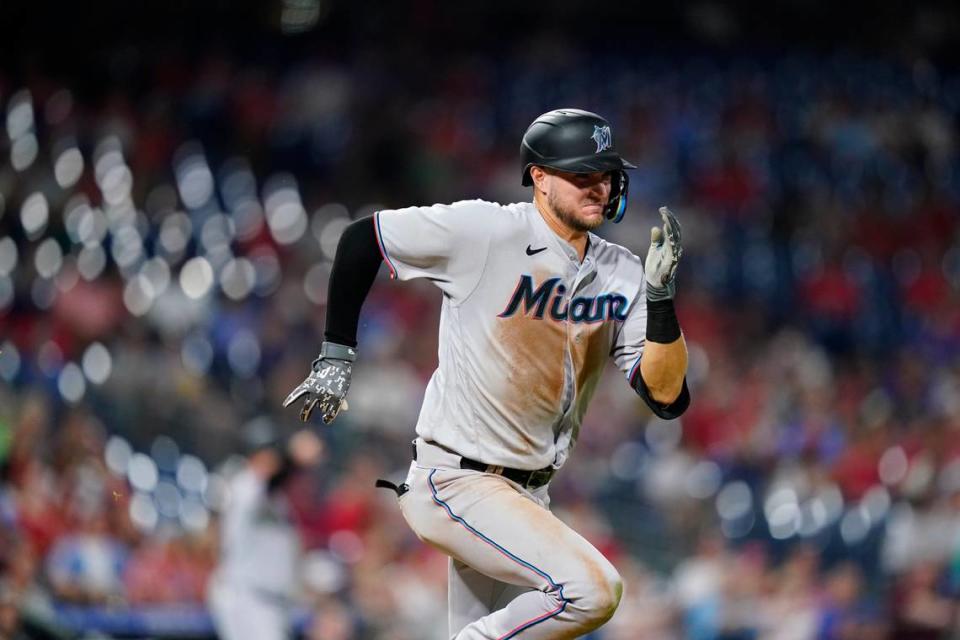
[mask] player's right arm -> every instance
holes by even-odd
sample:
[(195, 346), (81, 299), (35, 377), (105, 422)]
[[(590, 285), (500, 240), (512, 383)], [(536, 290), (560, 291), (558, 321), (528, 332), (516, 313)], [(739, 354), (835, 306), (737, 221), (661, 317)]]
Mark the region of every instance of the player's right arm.
[(285, 408), (302, 397), (306, 399), (300, 416), (305, 423), (315, 408), (319, 406), (324, 423), (332, 422), (342, 407), (348, 390), (356, 353), (359, 314), (382, 262), (387, 262), (392, 279), (429, 278), (456, 304), (468, 297), (479, 281), (486, 258), (492, 222), (486, 210), (492, 205), (478, 201), (465, 201), (452, 204), (381, 211), (371, 217), (355, 221), (346, 228), (338, 245), (329, 283), (325, 333), (320, 355), (313, 363), (311, 373), (284, 401)]
[(328, 286), (328, 298), (325, 333), (319, 356), (312, 362), (310, 374), (283, 401), (284, 408), (304, 397), (300, 419), (306, 423), (318, 405), (323, 423), (332, 423), (343, 406), (350, 384), (353, 363), (356, 358), (356, 335), (361, 307), (373, 283), (382, 261), (374, 226), (374, 217), (369, 217), (350, 223), (339, 240)]

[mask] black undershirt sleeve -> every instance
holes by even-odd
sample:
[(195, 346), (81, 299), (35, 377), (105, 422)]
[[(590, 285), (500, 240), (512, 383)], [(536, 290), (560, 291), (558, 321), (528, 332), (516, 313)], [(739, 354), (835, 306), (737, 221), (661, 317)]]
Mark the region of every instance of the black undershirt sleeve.
[(367, 217), (353, 222), (346, 227), (339, 241), (328, 285), (325, 334), (325, 340), (352, 347), (357, 347), (357, 329), (361, 308), (377, 275), (382, 259), (375, 231), (373, 217)]
[(671, 403), (667, 405), (660, 404), (652, 398), (644, 380), (640, 372), (640, 366), (637, 370), (631, 383), (631, 385), (635, 391), (644, 401), (654, 414), (663, 419), (668, 420), (675, 419), (684, 413), (690, 405), (690, 395), (687, 384), (686, 377), (684, 377), (681, 391), (677, 398)]

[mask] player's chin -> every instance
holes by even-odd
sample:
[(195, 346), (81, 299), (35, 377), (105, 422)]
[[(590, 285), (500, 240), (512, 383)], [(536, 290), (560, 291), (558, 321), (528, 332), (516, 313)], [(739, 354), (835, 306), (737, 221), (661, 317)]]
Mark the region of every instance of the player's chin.
[(581, 208), (581, 219), (583, 223), (591, 228), (595, 228), (601, 225), (604, 220), (603, 205), (591, 204), (590, 205), (586, 205)]

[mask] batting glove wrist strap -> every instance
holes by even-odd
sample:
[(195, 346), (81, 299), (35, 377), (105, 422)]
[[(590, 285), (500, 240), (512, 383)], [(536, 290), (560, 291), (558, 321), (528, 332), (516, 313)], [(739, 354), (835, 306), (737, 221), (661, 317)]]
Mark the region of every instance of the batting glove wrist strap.
[(669, 299), (647, 302), (647, 324), (646, 339), (651, 342), (663, 344), (670, 344), (679, 338), (681, 334), (679, 323), (676, 315), (673, 301)]
[(320, 354), (315, 362), (325, 359), (333, 359), (346, 361), (353, 363), (356, 359), (356, 348), (328, 341), (324, 341), (321, 346)]
[(675, 296), (675, 285), (672, 281), (669, 286), (661, 287), (655, 287), (649, 284), (648, 281), (646, 288), (646, 297), (648, 302), (672, 301)]

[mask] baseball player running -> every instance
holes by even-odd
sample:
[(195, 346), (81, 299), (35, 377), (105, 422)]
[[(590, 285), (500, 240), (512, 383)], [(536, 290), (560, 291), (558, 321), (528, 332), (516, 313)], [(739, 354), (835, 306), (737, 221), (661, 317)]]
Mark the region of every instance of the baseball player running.
[(284, 407), (304, 398), (301, 420), (306, 421), (317, 408), (325, 424), (334, 420), (344, 403), (357, 354), (356, 333), (361, 306), (383, 261), (394, 279), (432, 279), (443, 293), (439, 341), (439, 365), (428, 385), (416, 429), (414, 459), (405, 482), (397, 488), (402, 514), (418, 537), (449, 556), (449, 631), (455, 640), (575, 638), (602, 626), (614, 613), (622, 594), (622, 580), (614, 567), (589, 543), (550, 512), (548, 483), (572, 451), (584, 415), (609, 356), (655, 414), (669, 420), (682, 414), (690, 402), (686, 383), (687, 351), (674, 310), (675, 272), (682, 253), (680, 224), (668, 209), (660, 208), (664, 226), (653, 227), (646, 261), (590, 232), (608, 219), (618, 223), (626, 209), (629, 165), (616, 151), (609, 123), (598, 115), (577, 109), (560, 109), (539, 116), (526, 131), (521, 144), (522, 183), (533, 188), (533, 202), (504, 205), (477, 200), (383, 211), (349, 225), (341, 238), (331, 273), (324, 343), (308, 378), (287, 396)]

